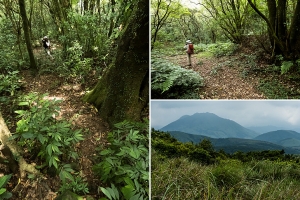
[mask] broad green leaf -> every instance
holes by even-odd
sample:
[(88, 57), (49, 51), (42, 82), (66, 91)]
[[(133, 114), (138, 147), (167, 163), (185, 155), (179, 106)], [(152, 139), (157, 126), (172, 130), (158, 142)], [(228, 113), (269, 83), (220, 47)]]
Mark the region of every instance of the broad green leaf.
[(22, 136), (23, 138), (28, 139), (34, 139), (35, 138), (34, 134), (30, 133), (23, 133)]
[(27, 111), (22, 110), (17, 110), (14, 112), (20, 115), (22, 115)]
[(0, 195), (4, 193), (5, 191), (6, 193), (6, 188), (1, 188), (0, 191)]
[(29, 106), (29, 102), (21, 102), (17, 105), (22, 106)]
[(44, 144), (46, 140), (46, 138), (42, 135), (40, 134), (39, 133), (37, 137), (41, 144)]
[(62, 171), (59, 173), (60, 178), (64, 183), (66, 179), (68, 179), (74, 182), (74, 177), (68, 172), (64, 170), (60, 170)]
[[(52, 144), (48, 144), (46, 148), (47, 152), (49, 156), (52, 156)], [(50, 166), (51, 166), (51, 165), (50, 164)]]
[(8, 199), (12, 197), (12, 193), (8, 192), (5, 192), (5, 193), (0, 196), (0, 197), (4, 199)]
[(113, 166), (114, 164), (114, 163), (110, 157), (107, 157), (105, 160)]
[(143, 198), (140, 194), (136, 194), (129, 199), (130, 200), (143, 200)]
[(117, 188), (116, 188), (114, 184), (111, 184), (111, 188), (113, 189), (115, 196), (116, 199), (118, 200), (119, 198), (119, 192)]
[(134, 183), (129, 177), (124, 177), (124, 180), (127, 184), (128, 185), (132, 186), (133, 188), (135, 184)]
[[(56, 159), (53, 159), (53, 166), (57, 169), (58, 169), (58, 165)], [(55, 158), (55, 157), (54, 156), (54, 158)]]
[(112, 200), (112, 197), (108, 190), (102, 187), (100, 187), (101, 191), (111, 200)]
[(121, 191), (122, 191), (123, 196), (124, 194), (125, 199), (129, 199), (128, 200), (132, 197), (133, 197), (135, 193), (134, 191), (134, 187), (131, 186), (131, 185), (127, 185), (123, 187), (122, 187)]
[(130, 149), (129, 155), (134, 158), (137, 159), (140, 157), (140, 152), (136, 147), (135, 145), (134, 147)]
[(106, 149), (102, 151), (101, 150), (100, 155), (106, 155), (114, 152), (110, 149)]
[(57, 153), (61, 152), (56, 145), (52, 145), (52, 150), (53, 152), (57, 152)]
[(113, 189), (108, 187), (106, 188), (107, 190), (110, 194), (112, 198), (113, 199), (114, 199), (118, 200), (117, 196), (119, 196), (119, 194), (116, 188)]
[(43, 131), (49, 131), (50, 130), (49, 127), (44, 127), (40, 130)]

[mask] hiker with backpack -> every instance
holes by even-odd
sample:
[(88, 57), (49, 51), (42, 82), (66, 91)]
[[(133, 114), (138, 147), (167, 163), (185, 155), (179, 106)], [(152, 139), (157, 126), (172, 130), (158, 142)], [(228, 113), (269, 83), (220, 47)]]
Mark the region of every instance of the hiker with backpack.
[(50, 41), (47, 36), (44, 36), (42, 40), (42, 44), (46, 53), (52, 58), (53, 58), (50, 53), (50, 49), (51, 45), (50, 46)]
[(187, 39), (186, 44), (184, 48), (186, 49), (187, 56), (188, 54), (188, 59), (189, 65), (187, 66), (191, 66), (191, 54), (194, 54), (194, 48), (192, 43), (189, 39), (188, 41)]

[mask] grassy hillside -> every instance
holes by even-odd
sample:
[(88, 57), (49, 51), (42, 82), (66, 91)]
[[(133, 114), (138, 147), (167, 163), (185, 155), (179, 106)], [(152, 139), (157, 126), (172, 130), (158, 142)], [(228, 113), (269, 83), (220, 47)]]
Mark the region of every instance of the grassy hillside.
[[(152, 130), (152, 149), (151, 170), (152, 200), (158, 200), (163, 199), (168, 200), (179, 199), (202, 199), (206, 200), (211, 199), (217, 200), (230, 199), (241, 199), (245, 200), (260, 199), (283, 199), (300, 199), (300, 192), (298, 189), (300, 186), (300, 171), (299, 158), (295, 156), (287, 155), (282, 151), (271, 151), (253, 152), (245, 153), (237, 152), (233, 154), (227, 154), (221, 151), (218, 152), (211, 150), (211, 146), (206, 141), (196, 145), (189, 143), (183, 144), (165, 133)], [(187, 147), (193, 150), (188, 152)], [(211, 162), (206, 162), (208, 157)], [(199, 154), (192, 154), (197, 151)]]
[(261, 161), (253, 161), (246, 163), (236, 160), (229, 159), (225, 160), (221, 160), (219, 164), (213, 165), (203, 165), (183, 157), (170, 159), (166, 158), (162, 159), (160, 155), (154, 150), (152, 153), (152, 171), (151, 175), (152, 185), (152, 200), (164, 199), (168, 200), (179, 199), (201, 199), (205, 200), (212, 199), (216, 200), (233, 199), (241, 199), (245, 200), (260, 199), (272, 199), (276, 200), (293, 199), (300, 199), (300, 193), (299, 189), (300, 185), (300, 168), (298, 164), (272, 161), (265, 160)]

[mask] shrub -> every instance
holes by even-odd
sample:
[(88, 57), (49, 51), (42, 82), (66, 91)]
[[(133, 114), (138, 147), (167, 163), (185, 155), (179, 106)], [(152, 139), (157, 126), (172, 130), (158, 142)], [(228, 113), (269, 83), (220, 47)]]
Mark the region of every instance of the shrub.
[(281, 74), (284, 74), (288, 72), (292, 67), (294, 65), (292, 61), (283, 61), (281, 65)]
[(164, 60), (156, 58), (153, 58), (151, 62), (151, 73), (152, 81), (151, 79), (152, 98), (184, 98), (191, 97), (194, 93), (194, 97), (195, 96), (199, 87), (203, 86), (203, 79), (198, 73), (191, 70), (184, 69), (176, 65)]
[(148, 124), (138, 124), (125, 121), (115, 125), (116, 130), (108, 134), (108, 140), (110, 144), (109, 148), (101, 149), (100, 156), (101, 161), (93, 168), (96, 174), (100, 176), (101, 182), (110, 183), (110, 187), (98, 187), (109, 199), (147, 199), (148, 195), (148, 182), (149, 178), (148, 169), (149, 162), (148, 141)]
[(238, 47), (238, 45), (231, 43), (217, 43), (215, 44), (210, 44), (207, 46), (207, 50), (212, 53), (217, 57), (226, 56), (232, 55)]
[(27, 148), (29, 152), (36, 153), (49, 167), (53, 166), (57, 169), (59, 168), (60, 156), (64, 155), (77, 160), (78, 156), (74, 149), (73, 145), (83, 139), (82, 137), (81, 130), (72, 130), (70, 122), (56, 119), (59, 114), (58, 100), (48, 100), (44, 98), (48, 95), (46, 94), (40, 95), (35, 93), (31, 93), (22, 97), (19, 106), (26, 106), (28, 110), (19, 110), (15, 111), (20, 119), (17, 123), (16, 133), (12, 137), (12, 139), (18, 139), (18, 144)]
[(8, 72), (8, 75), (0, 74), (0, 94), (3, 94), (8, 93), (12, 96), (13, 96), (16, 90), (19, 89), (21, 84), (20, 85), (18, 74), (20, 72), (16, 71), (11, 71), (13, 72)]
[(92, 68), (92, 59), (90, 58), (86, 58), (82, 57), (84, 56), (83, 48), (76, 40), (74, 43), (73, 41), (73, 46), (68, 49), (68, 53), (69, 57), (67, 62), (66, 60), (63, 64), (63, 68), (68, 69), (68, 67), (71, 71), (71, 75), (72, 77), (76, 77), (80, 80), (84, 82), (86, 78), (90, 72)]

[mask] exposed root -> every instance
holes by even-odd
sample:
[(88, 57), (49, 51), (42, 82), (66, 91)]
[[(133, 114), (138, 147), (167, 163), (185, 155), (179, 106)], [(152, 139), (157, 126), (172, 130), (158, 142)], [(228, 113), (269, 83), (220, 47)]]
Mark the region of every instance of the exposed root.
[(35, 167), (33, 164), (28, 164), (22, 156), (21, 152), (23, 152), (21, 150), (16, 143), (17, 142), (8, 139), (11, 135), (11, 134), (2, 116), (1, 111), (0, 114), (0, 139), (1, 143), (4, 147), (3, 146), (2, 152), (5, 156), (7, 159), (9, 163), (8, 164), (12, 172), (15, 172), (17, 168), (15, 160), (17, 161), (19, 169), (19, 171), (21, 179), (25, 177), (27, 173), (28, 173), (32, 174), (36, 176), (40, 176), (41, 174)]

